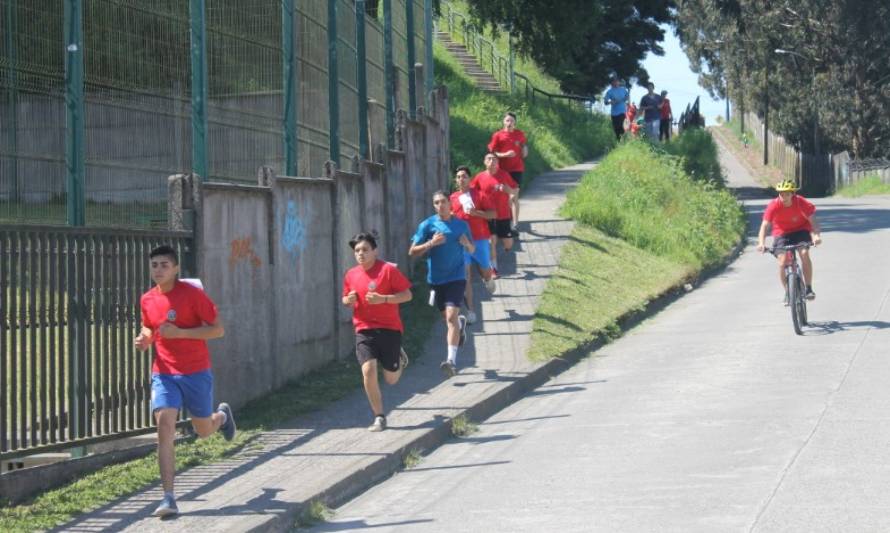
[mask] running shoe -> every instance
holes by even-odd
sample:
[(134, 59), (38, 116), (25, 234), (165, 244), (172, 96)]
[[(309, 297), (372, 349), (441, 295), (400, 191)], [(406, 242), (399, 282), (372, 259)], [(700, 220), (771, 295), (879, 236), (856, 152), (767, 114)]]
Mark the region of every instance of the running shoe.
[(469, 324), (475, 324), (477, 321), (477, 316), (475, 312), (471, 310), (466, 314), (466, 319)]
[(459, 315), (458, 319), (459, 323), (459, 327), (460, 333), (459, 342), (458, 346), (463, 346), (466, 341), (467, 335), (467, 318), (463, 315)]
[(492, 278), (483, 281), (483, 284), (490, 294), (495, 294), (497, 291), (497, 284), (493, 276)]
[(385, 416), (379, 415), (375, 417), (375, 418), (372, 424), (368, 428), (369, 431), (374, 432), (380, 432), (386, 429), (386, 420)]
[(221, 402), (218, 407), (217, 411), (223, 412), (226, 416), (226, 422), (220, 426), (219, 430), (223, 435), (224, 439), (227, 441), (231, 441), (234, 437), (236, 433), (236, 425), (232, 411), (229, 405), (225, 402)]
[(783, 305), (787, 307), (788, 305), (789, 307), (790, 303), (789, 293), (786, 291), (783, 298)]
[(400, 348), (400, 368), (403, 370), (407, 367), (409, 363), (409, 359), (407, 354), (406, 353), (403, 348)]
[(444, 360), (440, 365), (440, 369), (446, 378), (450, 378), (456, 375), (457, 372), (454, 364), (447, 360)]
[(816, 296), (812, 288), (807, 286), (805, 298), (808, 300), (814, 300)]
[(155, 516), (161, 518), (178, 514), (178, 508), (174, 497), (166, 494), (159, 505), (152, 514)]

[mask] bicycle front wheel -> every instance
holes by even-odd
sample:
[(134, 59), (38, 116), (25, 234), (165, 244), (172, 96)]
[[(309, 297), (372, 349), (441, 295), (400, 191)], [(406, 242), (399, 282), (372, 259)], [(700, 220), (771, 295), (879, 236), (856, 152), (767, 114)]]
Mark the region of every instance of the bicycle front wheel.
[(799, 289), (798, 294), (800, 295), (799, 302), (799, 309), (800, 323), (803, 327), (808, 325), (807, 307), (806, 290), (806, 286), (802, 277), (798, 275)]
[(802, 335), (803, 318), (801, 315), (801, 301), (804, 297), (800, 290), (800, 282), (797, 275), (792, 272), (787, 275), (786, 280), (789, 293), (789, 300), (793, 326), (794, 330), (797, 335)]

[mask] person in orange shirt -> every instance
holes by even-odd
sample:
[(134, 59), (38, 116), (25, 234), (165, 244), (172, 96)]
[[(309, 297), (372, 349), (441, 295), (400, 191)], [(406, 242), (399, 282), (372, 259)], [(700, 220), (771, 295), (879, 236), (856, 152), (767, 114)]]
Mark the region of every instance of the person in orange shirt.
[[(521, 186), (524, 172), (524, 160), (528, 155), (528, 148), (527, 139), (523, 131), (516, 128), (516, 114), (507, 111), (503, 119), (503, 129), (494, 132), (488, 145), (488, 151), (494, 153), (498, 160), (498, 165), (500, 169), (508, 173), (518, 185), (517, 189)], [(512, 218), (512, 225), (511, 229), (514, 237), (518, 237), (519, 210), (520, 212), (518, 191), (511, 195), (510, 201)]]
[(661, 93), (662, 99), (661, 116), (659, 138), (660, 141), (669, 141), (672, 133), (672, 123), (673, 119), (670, 101), (667, 97), (668, 92), (664, 89)]

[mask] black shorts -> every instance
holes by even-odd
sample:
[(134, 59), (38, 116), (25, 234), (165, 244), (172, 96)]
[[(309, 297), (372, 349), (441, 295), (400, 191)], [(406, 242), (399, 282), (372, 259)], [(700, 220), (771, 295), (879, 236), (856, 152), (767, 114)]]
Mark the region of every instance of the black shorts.
[(375, 358), (386, 371), (394, 372), (398, 371), (400, 365), (401, 339), (402, 335), (399, 331), (388, 329), (366, 329), (356, 332), (355, 336), (356, 350), (356, 356), (360, 365)]
[(513, 172), (509, 172), (509, 174), (514, 180), (520, 188), (522, 187), (523, 183), (522, 184), (524, 172), (522, 171), (511, 171)]
[(504, 239), (513, 237), (512, 226), (512, 219), (508, 218), (509, 219), (493, 219), (488, 221), (490, 232), (500, 238)]
[(794, 232), (774, 237), (773, 242), (773, 246), (776, 247), (790, 246), (802, 243), (812, 243), (811, 232), (808, 230), (800, 230)]
[(619, 115), (612, 115), (611, 118), (612, 122), (613, 130), (616, 135), (619, 139), (625, 132), (624, 128), (625, 114), (621, 114)]
[(438, 310), (443, 311), (449, 306), (459, 308), (463, 305), (466, 285), (466, 280), (457, 280), (438, 285), (432, 285), (431, 289), (435, 291), (435, 299), (434, 303)]

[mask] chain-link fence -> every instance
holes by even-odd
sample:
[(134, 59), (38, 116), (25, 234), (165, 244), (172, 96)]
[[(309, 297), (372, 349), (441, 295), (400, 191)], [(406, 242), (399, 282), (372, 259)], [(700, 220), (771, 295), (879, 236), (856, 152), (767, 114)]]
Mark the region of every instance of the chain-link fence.
[[(384, 120), (362, 124), (362, 92), (375, 101), (370, 113), (408, 109), (412, 98), (421, 106), (426, 88), (421, 80), (410, 95), (411, 59), (422, 62), (432, 29), (425, 25), (425, 12), (432, 2), (421, 0), (368, 1), (372, 14), (364, 17), (364, 0), (30, 0), (0, 0), (0, 223), (65, 223), (73, 209), (82, 209), (87, 226), (163, 226), (166, 222), (166, 179), (171, 174), (205, 169), (206, 180), (254, 182), (258, 167), (269, 166), (281, 174), (322, 175), (325, 161), (332, 159), (345, 168), (364, 142), (381, 143), (388, 137)], [(386, 54), (391, 54), (395, 82), (387, 87)], [(73, 182), (83, 191), (83, 202), (67, 196)], [(83, 84), (65, 71), (76, 72), (78, 61), (83, 61)], [(358, 23), (363, 20), (365, 47), (357, 46)], [(359, 79), (359, 61), (365, 64), (366, 79)], [(82, 173), (72, 161), (83, 160)], [(408, 33), (413, 33), (413, 47), (408, 46)]]

